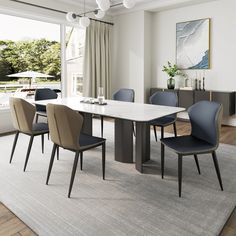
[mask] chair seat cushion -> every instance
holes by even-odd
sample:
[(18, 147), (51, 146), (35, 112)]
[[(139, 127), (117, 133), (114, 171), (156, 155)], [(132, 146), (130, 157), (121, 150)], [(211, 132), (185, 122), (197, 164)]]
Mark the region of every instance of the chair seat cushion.
[(175, 117), (166, 116), (164, 117), (163, 117), (156, 119), (152, 121), (150, 121), (150, 125), (163, 126), (167, 126), (174, 123), (176, 119)]
[(202, 153), (209, 152), (215, 150), (216, 147), (213, 145), (207, 142), (196, 138), (190, 135), (186, 136), (182, 136), (176, 137), (164, 138), (160, 140), (163, 144), (175, 151), (175, 152), (179, 154), (188, 155)]
[(32, 131), (33, 129), (33, 133), (45, 133), (49, 132), (48, 124), (46, 123), (34, 123), (33, 126)]
[(93, 136), (81, 133), (79, 139), (80, 148), (81, 150), (89, 148), (93, 148), (91, 147), (99, 145), (105, 142), (105, 139), (103, 138)]

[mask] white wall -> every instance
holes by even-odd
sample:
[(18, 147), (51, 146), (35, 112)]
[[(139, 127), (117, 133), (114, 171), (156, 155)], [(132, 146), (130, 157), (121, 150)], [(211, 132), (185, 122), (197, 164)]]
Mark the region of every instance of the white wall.
[(122, 15), (114, 17), (113, 38), (112, 65), (112, 92), (113, 92), (121, 88), (131, 88), (135, 90), (135, 102), (144, 102), (146, 99), (146, 91), (147, 87), (150, 88), (151, 84), (151, 55), (150, 51), (151, 43), (151, 13), (141, 11)]
[[(153, 69), (152, 86), (166, 87), (166, 83), (167, 75), (162, 71), (162, 67), (168, 60), (175, 63), (176, 44), (175, 39), (176, 38), (175, 31), (176, 23), (191, 20), (203, 18), (211, 18), (211, 34), (210, 47), (211, 69), (206, 71), (206, 88), (212, 90), (230, 90), (236, 91), (236, 79), (234, 75), (236, 44), (236, 16), (235, 12), (236, 8), (236, 0), (220, 0), (212, 2), (186, 7), (155, 13), (153, 17), (153, 53)], [(195, 76), (195, 71), (187, 72), (192, 78)]]
[[(206, 18), (211, 18), (211, 33), (210, 48), (211, 68), (205, 72), (206, 79), (205, 84), (206, 89), (213, 90), (236, 91), (236, 77), (234, 72), (236, 48), (236, 0), (220, 0), (210, 2), (153, 13), (143, 12), (137, 12), (115, 17), (114, 36), (114, 55), (115, 59), (113, 62), (113, 89), (127, 86), (134, 87), (136, 91), (137, 97), (136, 101), (141, 102), (145, 101), (145, 92), (151, 87), (166, 87), (167, 79), (167, 75), (162, 70), (163, 65), (170, 61), (175, 63), (176, 45), (176, 23), (191, 20)], [(236, 126), (236, 116), (232, 116), (224, 119), (224, 123)], [(190, 78), (195, 78), (196, 70), (186, 72)], [(151, 59), (147, 56), (151, 54)], [(136, 55), (132, 58), (130, 55)]]
[(112, 92), (113, 92), (121, 88), (131, 88), (135, 90), (135, 101), (142, 101), (144, 96), (143, 92), (144, 88), (143, 80), (144, 74), (144, 15), (144, 11), (139, 12), (133, 13), (115, 17), (114, 19), (113, 36), (112, 66)]
[(0, 133), (5, 133), (10, 132), (14, 130), (11, 117), (10, 110), (8, 109), (0, 109)]
[(152, 30), (153, 26), (152, 21), (152, 13), (148, 12), (145, 12), (144, 15), (144, 82), (143, 80), (144, 86), (144, 99), (145, 97), (144, 102), (147, 102), (149, 98), (150, 93), (150, 89), (152, 82), (152, 46), (153, 42), (152, 35)]
[[(234, 72), (235, 64), (236, 42), (236, 16), (235, 12), (236, 8), (236, 0), (219, 0), (217, 1), (191, 6), (155, 13), (153, 16), (153, 53), (152, 58), (153, 62), (152, 73), (152, 87), (166, 87), (167, 75), (162, 71), (162, 67), (168, 60), (175, 63), (176, 44), (175, 39), (176, 38), (175, 31), (176, 23), (191, 20), (203, 18), (211, 18), (211, 31), (210, 50), (211, 68), (206, 71), (206, 89), (213, 90), (236, 91), (236, 77)], [(224, 118), (224, 123), (227, 124), (236, 126), (236, 116), (232, 116)], [(186, 71), (190, 78), (194, 78), (196, 71)]]

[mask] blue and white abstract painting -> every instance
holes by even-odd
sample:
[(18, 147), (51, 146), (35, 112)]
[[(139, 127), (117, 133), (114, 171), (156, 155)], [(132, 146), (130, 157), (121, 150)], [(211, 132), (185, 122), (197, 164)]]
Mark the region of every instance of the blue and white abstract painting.
[(209, 69), (209, 45), (210, 37), (209, 33), (210, 27), (210, 18), (206, 19), (203, 19), (185, 22), (177, 23), (176, 26), (176, 63), (179, 69)]

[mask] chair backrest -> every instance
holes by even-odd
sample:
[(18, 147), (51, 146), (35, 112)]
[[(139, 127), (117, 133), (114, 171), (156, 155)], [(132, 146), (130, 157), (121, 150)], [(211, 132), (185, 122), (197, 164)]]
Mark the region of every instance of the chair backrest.
[[(178, 101), (177, 94), (174, 92), (161, 91), (157, 91), (149, 98), (149, 102), (152, 104), (159, 105), (167, 106), (171, 106), (176, 107), (178, 105)], [(174, 115), (168, 115), (168, 117), (171, 117), (176, 118), (176, 114), (172, 114)]]
[(156, 91), (149, 99), (150, 103), (153, 104), (158, 105), (171, 106), (176, 107), (178, 103), (178, 99), (176, 93), (174, 92), (160, 91)]
[(24, 133), (32, 133), (32, 127), (35, 114), (36, 110), (34, 105), (31, 104), (23, 99), (19, 98), (11, 97), (9, 101), (12, 118), (13, 124), (15, 129)]
[(188, 111), (192, 129), (191, 135), (197, 138), (205, 141), (215, 146), (216, 147), (218, 147), (219, 143), (220, 130), (223, 111), (223, 105), (215, 102), (205, 101), (201, 101), (197, 103), (196, 103), (189, 108)]
[(80, 146), (79, 145), (79, 137), (83, 122), (83, 117), (77, 112), (63, 105), (48, 104), (46, 107), (47, 111), (48, 122), (51, 139), (54, 143), (64, 148), (72, 150), (79, 150)]
[(121, 89), (114, 93), (112, 97), (113, 100), (121, 101), (130, 102), (134, 102), (134, 99), (135, 93), (133, 89), (128, 89), (125, 88)]
[[(58, 94), (53, 90), (49, 88), (43, 88), (39, 89), (36, 89), (35, 94), (35, 101), (39, 100), (56, 99), (58, 96)], [(36, 105), (36, 111), (46, 111), (46, 110), (45, 106), (40, 105)]]

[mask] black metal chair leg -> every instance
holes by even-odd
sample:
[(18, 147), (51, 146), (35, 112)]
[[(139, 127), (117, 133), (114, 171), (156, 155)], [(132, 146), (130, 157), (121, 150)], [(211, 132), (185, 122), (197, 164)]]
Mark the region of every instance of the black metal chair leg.
[(72, 170), (70, 183), (68, 195), (68, 198), (70, 198), (71, 192), (73, 185), (75, 175), (77, 167), (79, 155), (79, 151), (77, 151), (75, 155), (74, 162)]
[(136, 137), (135, 127), (134, 122), (132, 122), (132, 126), (133, 132), (134, 137)]
[(46, 185), (48, 185), (48, 183), (50, 176), (54, 160), (56, 150), (58, 146), (55, 144), (54, 143), (51, 155), (51, 159), (50, 160), (48, 172), (47, 176)]
[(23, 171), (25, 172), (27, 165), (30, 153), (33, 141), (34, 137), (34, 135), (31, 135), (29, 143), (26, 157)]
[(154, 132), (156, 143), (157, 141), (157, 136), (156, 127), (157, 126), (153, 125)]
[(103, 127), (104, 121), (103, 116), (101, 116), (101, 137), (103, 137)]
[(18, 138), (19, 134), (18, 130), (15, 135), (15, 136), (14, 140), (11, 154), (9, 163), (13, 162), (12, 161), (12, 160), (14, 153)]
[(59, 146), (57, 144), (57, 150), (56, 148), (57, 154), (57, 160), (59, 160)]
[(161, 139), (164, 138), (164, 128), (165, 127), (161, 126)]
[(179, 193), (179, 197), (181, 197), (182, 187), (182, 155), (178, 155), (178, 181)]
[(176, 123), (173, 123), (174, 133), (175, 137), (177, 137), (177, 134)]
[(36, 114), (35, 122), (38, 123), (38, 120), (39, 114)]
[(161, 143), (161, 168), (162, 180), (164, 177), (164, 162), (165, 148), (164, 144)]
[(201, 174), (200, 169), (198, 158), (196, 154), (194, 154), (194, 157), (197, 168), (199, 175)]
[(42, 149), (42, 153), (44, 153), (44, 134), (42, 134), (41, 137)]
[(103, 180), (105, 180), (105, 164), (106, 152), (105, 154), (106, 150), (106, 146), (105, 141), (102, 145), (102, 168), (103, 176)]
[(223, 190), (223, 186), (221, 176), (219, 167), (217, 157), (215, 151), (213, 151), (212, 154), (212, 156), (214, 164), (218, 179), (222, 192)]
[(83, 167), (83, 152), (81, 152), (80, 155), (80, 168), (82, 171)]

